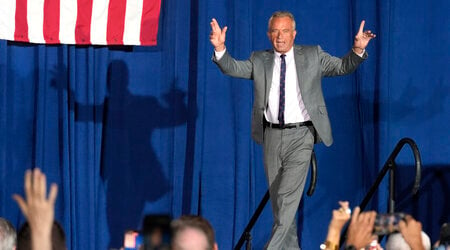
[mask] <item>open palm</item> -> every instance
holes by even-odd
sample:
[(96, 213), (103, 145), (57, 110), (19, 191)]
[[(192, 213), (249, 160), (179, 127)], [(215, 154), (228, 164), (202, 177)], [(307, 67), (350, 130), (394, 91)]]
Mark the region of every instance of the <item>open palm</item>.
[(210, 26), (211, 24), (211, 32), (209, 37), (210, 39), (211, 44), (213, 45), (216, 51), (223, 51), (225, 48), (225, 44), (227, 27), (225, 26), (222, 30), (220, 27), (216, 19), (213, 18), (211, 21)]

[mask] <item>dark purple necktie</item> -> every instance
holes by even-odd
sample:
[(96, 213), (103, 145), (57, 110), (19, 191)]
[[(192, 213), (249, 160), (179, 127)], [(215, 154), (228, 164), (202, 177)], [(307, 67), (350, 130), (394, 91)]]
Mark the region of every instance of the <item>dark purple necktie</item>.
[(285, 123), (284, 119), (285, 103), (285, 83), (286, 69), (285, 54), (283, 54), (279, 57), (281, 58), (280, 75), (280, 82), (279, 101), (279, 105), (278, 120), (281, 127), (283, 127)]

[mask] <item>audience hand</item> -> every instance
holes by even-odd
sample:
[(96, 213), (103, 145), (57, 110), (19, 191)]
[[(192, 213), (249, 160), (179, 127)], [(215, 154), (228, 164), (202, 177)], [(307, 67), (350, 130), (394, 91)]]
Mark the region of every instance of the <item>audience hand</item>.
[(332, 211), (332, 218), (329, 225), (328, 230), (326, 241), (324, 245), (326, 250), (327, 249), (331, 249), (333, 250), (337, 248), (335, 247), (339, 247), (340, 234), (342, 229), (345, 224), (350, 218), (351, 211), (349, 207), (349, 203), (346, 201), (339, 201), (340, 207), (339, 209), (336, 209)]
[(24, 184), (26, 200), (17, 194), (13, 195), (14, 200), (18, 203), (19, 207), (29, 223), (32, 234), (32, 241), (33, 249), (37, 249), (42, 250), (51, 249), (51, 235), (54, 218), (54, 206), (57, 195), (57, 185), (52, 183), (49, 195), (47, 199), (47, 187), (46, 176), (37, 168), (32, 171), (27, 169), (25, 176), (25, 184)]
[(408, 245), (410, 246), (412, 250), (424, 250), (423, 244), (422, 241), (422, 227), (421, 223), (415, 220), (412, 216), (408, 215), (408, 217), (407, 215), (404, 222), (403, 220), (399, 222), (399, 226), (400, 232)]
[(351, 245), (358, 249), (364, 248), (377, 238), (376, 236), (372, 234), (376, 215), (376, 212), (373, 211), (360, 213), (360, 208), (356, 207), (354, 210), (349, 227), (347, 237), (347, 245)]
[(332, 219), (330, 223), (330, 227), (341, 230), (345, 223), (350, 219), (351, 215), (351, 210), (350, 210), (348, 201), (339, 201), (340, 207), (339, 209), (333, 210), (332, 215)]

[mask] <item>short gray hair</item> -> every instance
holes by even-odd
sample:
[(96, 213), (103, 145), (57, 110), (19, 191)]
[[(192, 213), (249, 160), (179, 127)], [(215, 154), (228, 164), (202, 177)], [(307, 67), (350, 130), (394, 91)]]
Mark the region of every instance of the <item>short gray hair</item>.
[(287, 11), (277, 11), (273, 13), (269, 19), (268, 24), (268, 31), (270, 31), (271, 27), (271, 23), (274, 18), (287, 17), (288, 17), (292, 20), (293, 26), (293, 30), (296, 30), (296, 24), (294, 16), (291, 12)]
[(13, 226), (10, 222), (5, 219), (0, 217), (0, 250), (13, 250), (16, 245), (16, 232)]

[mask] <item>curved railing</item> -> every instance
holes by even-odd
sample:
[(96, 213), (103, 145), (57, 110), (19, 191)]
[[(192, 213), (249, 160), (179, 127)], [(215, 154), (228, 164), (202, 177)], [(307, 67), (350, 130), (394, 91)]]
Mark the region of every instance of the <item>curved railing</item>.
[(389, 170), (389, 207), (388, 212), (393, 214), (395, 205), (394, 197), (395, 191), (395, 170), (396, 166), (395, 164), (395, 160), (402, 148), (407, 144), (411, 147), (415, 160), (416, 171), (415, 182), (412, 191), (412, 195), (416, 194), (419, 189), (421, 176), (421, 159), (420, 154), (418, 148), (416, 144), (412, 139), (408, 138), (404, 138), (399, 141), (387, 160), (384, 165), (377, 178), (375, 182), (369, 190), (362, 202), (360, 204), (361, 211), (364, 210), (370, 200), (377, 189), (382, 180)]
[[(418, 191), (420, 186), (421, 174), (421, 169), (422, 165), (421, 160), (420, 153), (416, 144), (412, 139), (408, 138), (404, 138), (399, 141), (387, 160), (384, 165), (382, 169), (379, 173), (374, 183), (371, 187), (362, 201), (359, 206), (362, 212), (364, 210), (378, 188), (381, 182), (389, 170), (389, 192), (388, 213), (395, 213), (395, 171), (396, 167), (395, 160), (399, 153), (407, 143), (412, 150), (415, 161), (415, 169), (416, 173), (415, 180), (412, 190), (412, 194), (415, 195)], [(344, 230), (341, 236), (340, 245), (344, 243), (347, 230)]]

